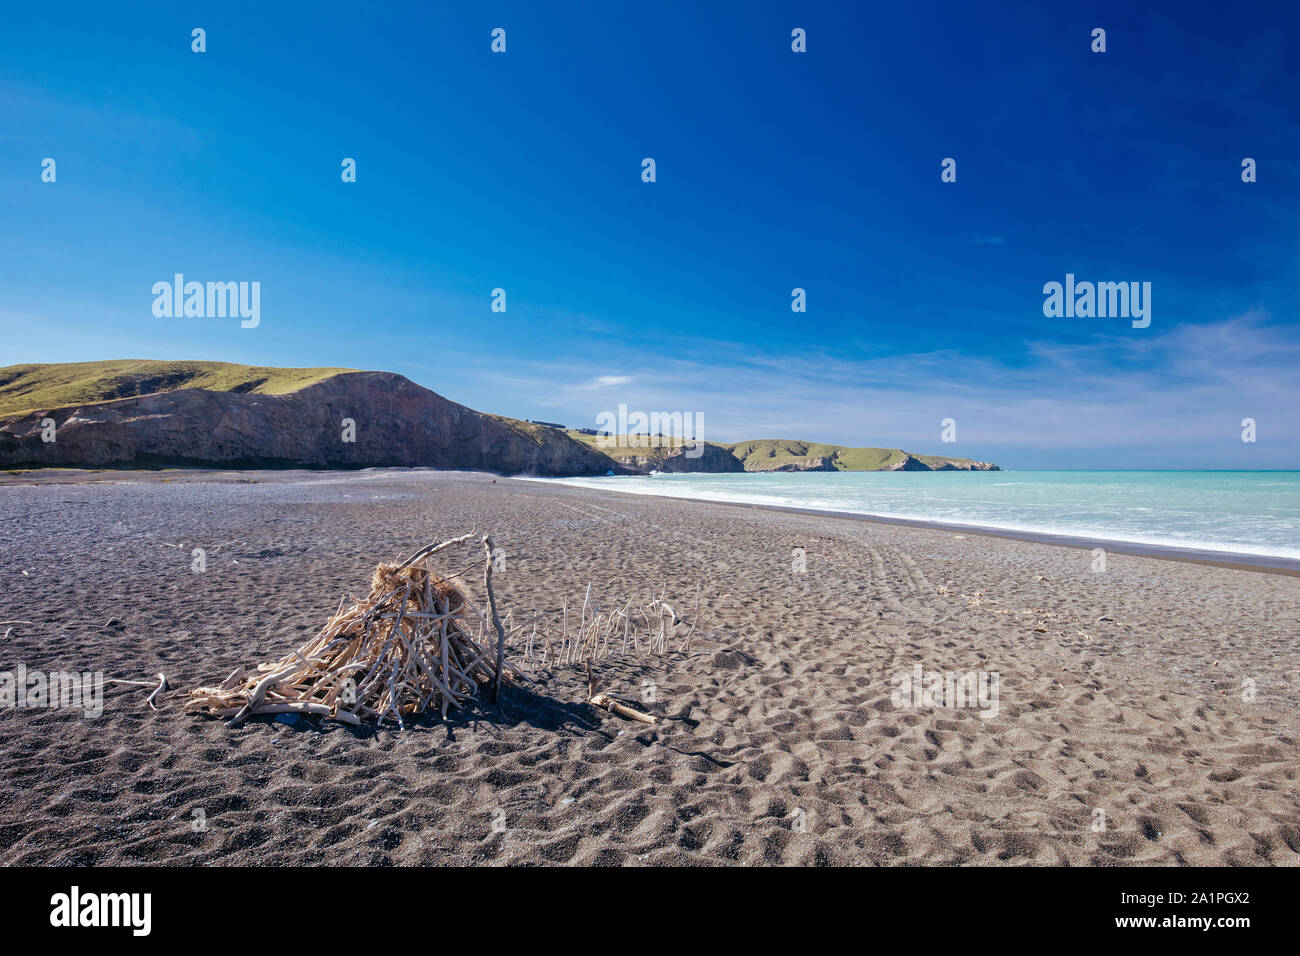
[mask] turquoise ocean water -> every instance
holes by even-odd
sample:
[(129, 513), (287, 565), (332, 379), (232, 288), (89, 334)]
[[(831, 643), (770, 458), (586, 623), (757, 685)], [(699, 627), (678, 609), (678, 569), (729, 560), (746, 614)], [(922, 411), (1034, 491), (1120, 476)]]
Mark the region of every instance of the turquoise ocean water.
[(566, 484), (636, 493), (853, 513), (1040, 534), (1064, 535), (1199, 550), (1300, 559), (1300, 472), (1078, 471), (1006, 471), (998, 472), (842, 472), (697, 474), (561, 479)]

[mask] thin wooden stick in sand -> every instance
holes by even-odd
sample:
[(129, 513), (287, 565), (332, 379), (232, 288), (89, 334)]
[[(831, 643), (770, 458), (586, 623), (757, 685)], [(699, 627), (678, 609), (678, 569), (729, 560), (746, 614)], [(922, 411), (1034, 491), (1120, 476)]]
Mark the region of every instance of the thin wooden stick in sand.
[(468, 541), (475, 535), (477, 531), (472, 531), (462, 536), (422, 548), (404, 562), (396, 567), (392, 573), (396, 574), (418, 560), (426, 558), (450, 546)]
[(147, 702), (151, 709), (157, 710), (155, 703), (156, 699), (161, 692), (168, 689), (169, 685), (165, 676), (161, 671), (158, 675), (160, 682), (158, 686), (148, 698)]
[[(150, 708), (154, 710), (158, 710), (155, 701), (159, 694), (165, 690), (170, 689), (165, 675), (160, 671), (158, 675), (159, 680), (158, 687), (147, 697), (147, 702)], [(120, 679), (105, 679), (104, 683), (119, 684), (133, 686), (143, 686), (148, 687), (154, 685), (149, 681), (139, 681)]]
[(504, 656), (505, 634), (498, 613), (491, 581), (493, 549), (490, 535), (484, 535), (482, 540), (487, 554), (487, 561), (485, 567), (485, 587), (487, 592), (490, 614), (498, 636), (496, 660), (496, 673), (492, 685), (492, 699), (494, 703), (498, 700), (501, 680), (504, 664)]

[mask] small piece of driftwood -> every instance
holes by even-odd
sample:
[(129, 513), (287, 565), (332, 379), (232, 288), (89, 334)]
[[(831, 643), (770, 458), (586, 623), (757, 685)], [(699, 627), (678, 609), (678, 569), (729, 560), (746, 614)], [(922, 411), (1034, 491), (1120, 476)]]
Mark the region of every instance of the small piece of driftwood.
[(632, 720), (649, 724), (657, 723), (658, 717), (638, 711), (624, 704), (604, 693), (600, 693), (590, 698), (589, 703), (593, 705)]
[(643, 723), (654, 724), (658, 721), (657, 717), (638, 711), (619, 699), (603, 692), (597, 693), (589, 662), (587, 668), (589, 704), (626, 718)]
[[(147, 699), (148, 706), (154, 710), (158, 710), (155, 702), (159, 694), (170, 688), (165, 675), (160, 671), (158, 675), (159, 681), (158, 685)], [(148, 687), (154, 685), (149, 681), (139, 681), (120, 679), (106, 679), (105, 683)]]

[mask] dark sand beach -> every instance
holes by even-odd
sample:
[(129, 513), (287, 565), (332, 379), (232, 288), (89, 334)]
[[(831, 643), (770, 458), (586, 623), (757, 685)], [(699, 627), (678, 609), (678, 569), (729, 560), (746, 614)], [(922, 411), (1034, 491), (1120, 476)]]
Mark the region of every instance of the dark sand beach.
[[(355, 472), (50, 472), (4, 476), (0, 484), (0, 620), (21, 620), (0, 647), (0, 670), (77, 670), (142, 681), (163, 670), (173, 686), (150, 711), (145, 687), (109, 686), (100, 718), (69, 709), (0, 709), (0, 862), (8, 864), (734, 864), (1293, 865), (1300, 862), (1300, 647), (1300, 582), (1292, 575), (1112, 553), (1104, 573), (1093, 573), (1089, 551), (979, 534), (596, 491), (464, 473), (382, 470)], [(240, 664), (280, 658), (321, 626), (345, 596), (364, 593), (375, 564), (474, 528), (492, 533), (508, 560), (495, 579), (502, 611), (559, 624), (562, 597), (609, 606), (659, 593), (697, 626), (687, 650), (601, 661), (597, 675), (610, 690), (638, 698), (651, 681), (658, 725), (633, 724), (586, 704), (586, 677), (574, 668), (531, 668), (536, 683), (448, 720), (356, 730), (330, 722), (255, 720), (236, 728), (180, 711), (188, 688), (219, 680)], [(919, 664), (927, 671), (998, 673), (997, 716), (969, 708), (895, 706), (892, 677)], [(478, 556), (468, 545), (439, 564), (452, 572)], [(792, 548), (806, 549), (806, 573), (792, 572)], [(206, 571), (191, 572), (192, 548), (206, 550)]]

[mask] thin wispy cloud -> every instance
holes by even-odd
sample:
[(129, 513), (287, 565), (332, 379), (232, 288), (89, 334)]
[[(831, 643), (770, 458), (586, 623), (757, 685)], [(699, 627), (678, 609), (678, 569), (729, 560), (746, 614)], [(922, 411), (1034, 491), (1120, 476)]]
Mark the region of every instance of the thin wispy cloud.
[(601, 389), (629, 384), (634, 380), (629, 376), (607, 375), (597, 377), (579, 387), (586, 389)]
[[(1153, 334), (1099, 335), (1089, 344), (1067, 348), (1029, 342), (1011, 361), (939, 351), (861, 359), (821, 354), (806, 356), (749, 350), (737, 343), (700, 355), (655, 355), (655, 376), (635, 381), (629, 376), (601, 376), (609, 386), (599, 397), (555, 390), (553, 382), (573, 376), (580, 366), (536, 362), (482, 374), (506, 376), (511, 388), (571, 425), (592, 426), (597, 413), (623, 401), (637, 408), (703, 411), (709, 440), (732, 441), (748, 438), (800, 438), (844, 444), (897, 446), (920, 452), (950, 452), (985, 457), (1035, 451), (1035, 462), (1060, 451), (1109, 448), (1149, 454), (1152, 465), (1188, 440), (1222, 444), (1226, 461), (1236, 449), (1238, 424), (1245, 416), (1268, 422), (1269, 439), (1279, 453), (1293, 454), (1300, 445), (1300, 422), (1287, 409), (1300, 406), (1300, 347), (1261, 310), (1211, 323)], [(958, 422), (958, 450), (940, 444), (941, 420), (951, 417)], [(620, 348), (605, 353), (607, 365), (646, 359)], [(1176, 379), (1183, 383), (1173, 393), (1167, 383)], [(590, 394), (594, 379), (580, 388)]]

